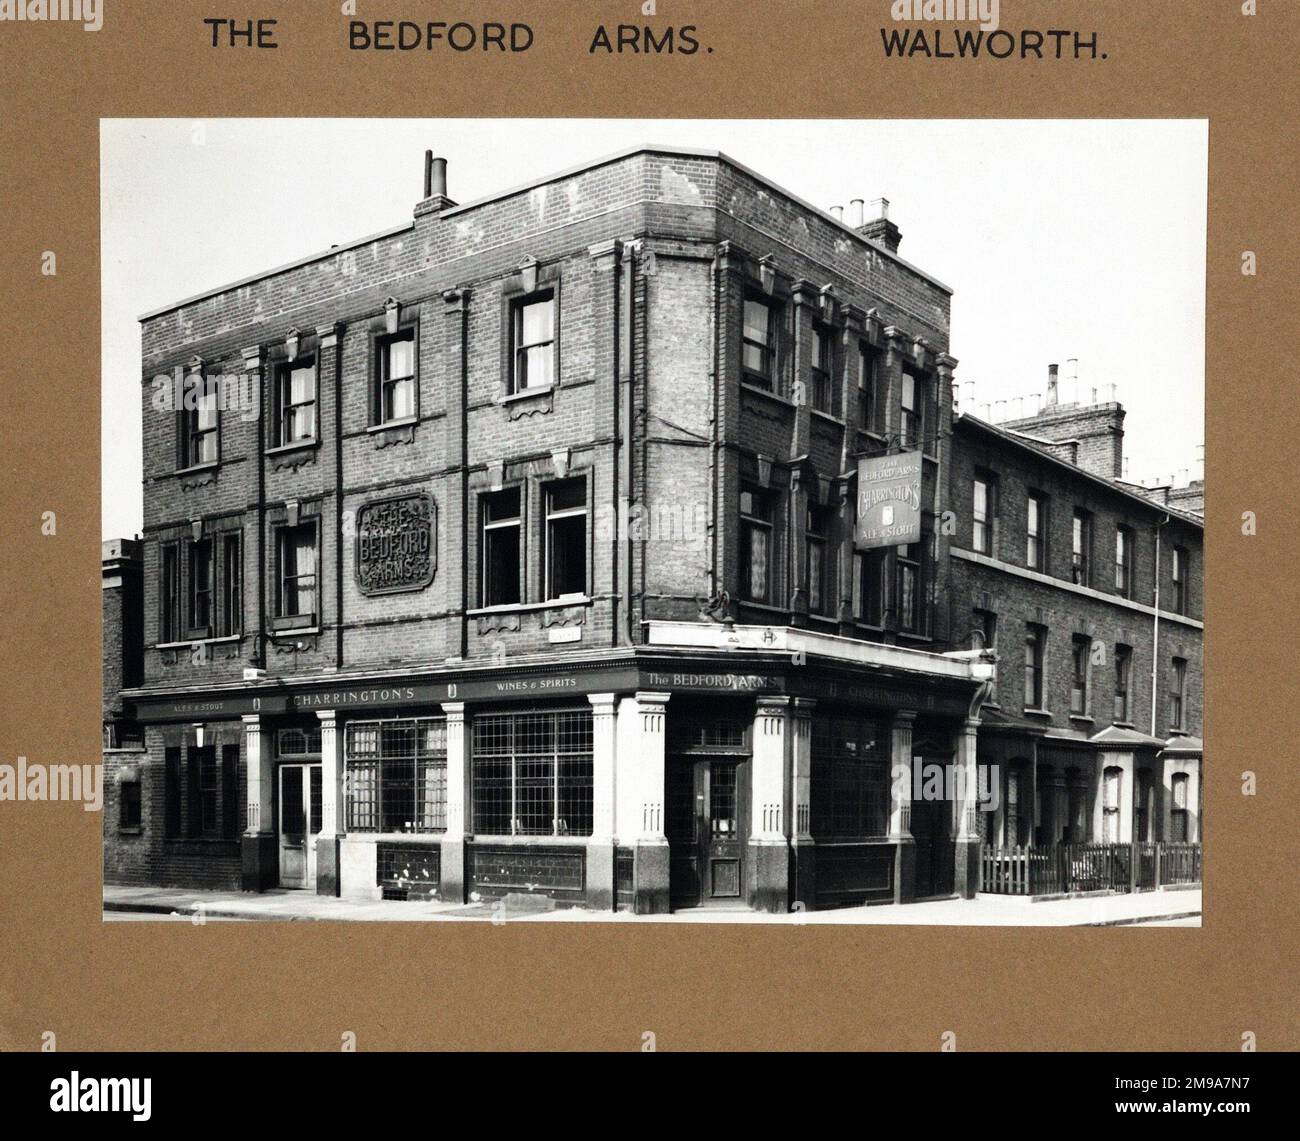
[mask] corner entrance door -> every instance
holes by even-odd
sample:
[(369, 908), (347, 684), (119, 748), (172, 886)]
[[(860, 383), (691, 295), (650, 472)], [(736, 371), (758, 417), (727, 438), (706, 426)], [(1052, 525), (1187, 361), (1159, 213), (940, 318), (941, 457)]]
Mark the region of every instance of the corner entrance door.
[(315, 839), (320, 830), (322, 789), (322, 765), (286, 764), (279, 767), (279, 884), (285, 888), (314, 889), (316, 884), (316, 850)]
[(670, 847), (670, 894), (674, 907), (690, 907), (705, 903), (744, 903), (744, 859), (749, 805), (748, 762), (734, 758), (700, 759), (681, 757), (669, 760), (667, 831)]

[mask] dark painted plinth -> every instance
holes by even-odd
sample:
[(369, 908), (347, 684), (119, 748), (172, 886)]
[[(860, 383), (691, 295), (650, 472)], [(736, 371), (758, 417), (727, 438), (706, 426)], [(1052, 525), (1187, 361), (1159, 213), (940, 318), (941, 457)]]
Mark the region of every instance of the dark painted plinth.
[(753, 877), (752, 908), (757, 911), (779, 914), (786, 914), (790, 908), (790, 873), (791, 855), (789, 846), (785, 843), (774, 844), (751, 842)]
[(909, 838), (898, 841), (894, 880), (894, 902), (899, 903), (911, 902), (915, 897), (915, 869), (916, 861), (915, 842)]
[(955, 862), (955, 877), (954, 890), (963, 898), (972, 900), (980, 889), (981, 868), (980, 845), (979, 839), (956, 841)]
[(669, 882), (670, 859), (668, 843), (637, 843), (635, 850), (634, 879), (634, 913), (639, 914), (665, 914), (670, 911)]
[(316, 841), (316, 891), (318, 895), (338, 897), (340, 893), (340, 850), (338, 837), (318, 837)]
[(277, 885), (279, 878), (277, 840), (274, 834), (241, 835), (241, 887), (243, 891), (262, 892)]
[(816, 909), (816, 847), (811, 841), (796, 842), (791, 846), (791, 908), (798, 906), (802, 911), (812, 911)]

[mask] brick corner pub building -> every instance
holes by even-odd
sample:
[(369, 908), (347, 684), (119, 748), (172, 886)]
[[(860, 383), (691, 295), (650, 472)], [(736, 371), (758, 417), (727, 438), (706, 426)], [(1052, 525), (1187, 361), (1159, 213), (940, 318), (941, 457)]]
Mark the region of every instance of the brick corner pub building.
[[(154, 312), (143, 319), (144, 533), (129, 553), (143, 581), (143, 674), (105, 705), (106, 746), (137, 748), (107, 782), (105, 880), (460, 902), (542, 892), (560, 903), (652, 913), (700, 905), (781, 911), (974, 892), (993, 842), (973, 800), (994, 665), (946, 588), (953, 566), (984, 569), (939, 521), (965, 495), (948, 344), (950, 290), (898, 257), (899, 231), (888, 218), (820, 211), (717, 152), (641, 147), (464, 205), (447, 198), (445, 163), (428, 158), (424, 194), (408, 224)], [(905, 488), (903, 543), (862, 542), (865, 508), (891, 522), (894, 505), (863, 497), (863, 462), (887, 465), (882, 496)], [(893, 771), (941, 774), (938, 795), (922, 795)], [(111, 599), (106, 563), (105, 624), (129, 610)]]

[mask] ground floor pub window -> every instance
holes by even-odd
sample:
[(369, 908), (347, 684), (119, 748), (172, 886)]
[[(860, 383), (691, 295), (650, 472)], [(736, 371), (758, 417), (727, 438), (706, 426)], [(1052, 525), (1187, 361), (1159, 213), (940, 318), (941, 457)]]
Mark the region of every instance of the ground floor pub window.
[(890, 790), (888, 764), (889, 737), (874, 721), (847, 717), (824, 717), (819, 714), (813, 721), (810, 800), (811, 832), (818, 839), (858, 839), (881, 837), (887, 834)]
[(410, 833), (442, 832), (446, 826), (446, 726), (443, 718), (412, 718), (349, 723), (346, 729), (345, 752), (347, 807), (347, 828), (349, 832)]
[(593, 757), (592, 712), (575, 710), (569, 711), (484, 714), (474, 717), (471, 752), (474, 833), (487, 836), (526, 835), (588, 836), (592, 832)]

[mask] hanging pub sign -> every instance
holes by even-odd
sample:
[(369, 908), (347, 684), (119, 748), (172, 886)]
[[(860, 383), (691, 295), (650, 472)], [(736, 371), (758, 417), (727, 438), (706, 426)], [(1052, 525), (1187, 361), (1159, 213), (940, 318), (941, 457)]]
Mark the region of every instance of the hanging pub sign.
[(921, 451), (913, 451), (899, 454), (860, 458), (858, 464), (855, 548), (859, 550), (914, 543), (921, 539)]
[(424, 589), (432, 581), (436, 570), (436, 507), (429, 495), (421, 493), (371, 501), (361, 506), (357, 513), (355, 546), (357, 583), (361, 592), (369, 596)]

